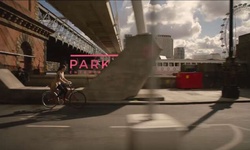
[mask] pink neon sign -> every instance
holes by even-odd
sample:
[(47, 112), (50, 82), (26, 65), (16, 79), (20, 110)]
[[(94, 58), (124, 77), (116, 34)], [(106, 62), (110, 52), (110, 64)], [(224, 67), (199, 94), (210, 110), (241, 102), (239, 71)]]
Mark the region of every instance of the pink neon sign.
[[(80, 62), (76, 59), (78, 58), (95, 57), (118, 57), (118, 54), (109, 54), (105, 55), (101, 54), (87, 55), (77, 54), (73, 54), (69, 56), (71, 57), (70, 61), (70, 69), (73, 69), (73, 67), (79, 67), (76, 69), (80, 70), (85, 69), (92, 69), (92, 70), (96, 69), (100, 69), (100, 66), (102, 70), (103, 69), (109, 65), (110, 61), (111, 60), (104, 60), (100, 61), (95, 59), (92, 59), (90, 63), (90, 66), (88, 65), (84, 59)], [(87, 71), (82, 72), (85, 73), (92, 73), (97, 74), (95, 73), (100, 73), (100, 71), (93, 71), (89, 70)]]

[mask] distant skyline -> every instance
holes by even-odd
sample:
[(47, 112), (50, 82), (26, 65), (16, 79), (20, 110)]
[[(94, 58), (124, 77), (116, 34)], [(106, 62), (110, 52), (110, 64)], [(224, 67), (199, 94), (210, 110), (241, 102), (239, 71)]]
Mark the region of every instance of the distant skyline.
[[(155, 26), (156, 34), (164, 34), (171, 35), (174, 40), (174, 47), (185, 47), (186, 52), (186, 58), (192, 58), (192, 54), (214, 53), (218, 53), (222, 54), (223, 50), (222, 52), (220, 37), (221, 25), (223, 23), (223, 19), (229, 11), (229, 1), (224, 0), (220, 1), (210, 0), (196, 0), (190, 1), (184, 0), (172, 1), (174, 0), (165, 1), (167, 0), (154, 1), (154, 5), (150, 4), (150, 1), (143, 0), (144, 14), (148, 29), (150, 29), (152, 22), (151, 18), (149, 17), (152, 12), (152, 6), (156, 11), (156, 18), (157, 25)], [(136, 30), (132, 6), (130, 1), (120, 1), (122, 7), (119, 8), (119, 19), (121, 31), (122, 38), (124, 34), (129, 34), (136, 35)], [(237, 13), (236, 30), (237, 36), (248, 33), (250, 32), (250, 7), (248, 11)], [(234, 2), (235, 5), (247, 3), (250, 4), (250, 1), (242, 0), (238, 0)]]
[[(157, 0), (152, 3), (148, 0), (142, 0), (143, 4), (145, 20), (146, 20), (147, 27), (150, 31), (150, 27), (152, 27), (152, 21), (150, 15), (152, 12), (152, 6), (156, 11), (156, 16), (155, 22), (158, 24), (155, 27), (157, 34), (162, 34), (171, 35), (174, 40), (174, 47), (185, 47), (186, 53), (186, 58), (192, 58), (192, 54), (215, 53), (222, 53), (221, 43), (220, 38), (221, 24), (223, 23), (223, 19), (229, 11), (229, 0), (216, 1), (212, 0), (195, 0), (191, 1), (183, 0), (163, 0), (157, 1)], [(117, 11), (120, 29), (121, 37), (122, 42), (125, 34), (129, 34), (136, 35), (136, 30), (133, 12), (131, 2), (130, 0), (123, 0), (125, 1), (117, 0), (110, 0), (114, 15), (116, 15), (116, 11)], [(237, 17), (235, 25), (237, 36), (248, 33), (250, 32), (250, 8), (246, 11), (242, 11), (236, 15)], [(54, 8), (49, 5), (43, 0), (39, 0), (40, 3), (49, 9), (57, 15), (62, 15), (55, 11)], [(238, 0), (234, 2), (235, 5), (247, 3), (250, 4), (250, 0)]]

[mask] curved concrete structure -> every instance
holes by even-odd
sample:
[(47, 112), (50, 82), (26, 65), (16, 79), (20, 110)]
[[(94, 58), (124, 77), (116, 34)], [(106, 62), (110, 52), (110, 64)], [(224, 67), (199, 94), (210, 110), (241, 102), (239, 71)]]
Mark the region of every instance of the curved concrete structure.
[(50, 87), (37, 87), (25, 86), (7, 69), (0, 69), (0, 91), (1, 89), (0, 96), (0, 103), (25, 103), (23, 104), (30, 103), (41, 103), (41, 97), (43, 92), (50, 89), (48, 88)]
[(149, 76), (151, 72), (153, 63), (159, 55), (161, 50), (158, 45), (154, 41), (153, 36), (148, 34), (138, 35), (133, 37), (129, 37), (126, 43), (126, 49), (120, 53), (119, 57), (118, 57), (113, 61), (110, 64), (107, 68), (103, 70), (101, 74), (92, 80), (89, 85), (85, 87), (83, 91), (86, 96), (88, 101), (94, 101), (98, 100), (105, 101), (118, 101), (130, 98), (136, 96), (145, 83)]

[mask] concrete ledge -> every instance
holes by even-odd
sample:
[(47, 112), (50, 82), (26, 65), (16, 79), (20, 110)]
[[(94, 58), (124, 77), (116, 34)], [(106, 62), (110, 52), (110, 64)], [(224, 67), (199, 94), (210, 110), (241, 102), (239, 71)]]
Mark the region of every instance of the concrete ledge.
[[(28, 81), (26, 85), (31, 86), (45, 86), (50, 85), (50, 83), (54, 80), (55, 76), (56, 75), (34, 75), (30, 76), (30, 81)], [(66, 73), (65, 77), (69, 80), (73, 82), (74, 86), (81, 87), (87, 86), (92, 79), (96, 77), (96, 75), (67, 75)]]
[(25, 88), (16, 89), (12, 89), (6, 90), (4, 95), (5, 95), (0, 101), (1, 103), (18, 104), (42, 104), (41, 99), (43, 92), (49, 90), (49, 87), (23, 87)]
[(49, 87), (33, 87), (25, 86), (7, 69), (0, 69), (0, 91), (1, 89), (0, 98), (1, 96), (0, 101), (2, 103), (24, 104), (37, 104), (41, 103), (41, 97), (43, 92), (49, 90)]

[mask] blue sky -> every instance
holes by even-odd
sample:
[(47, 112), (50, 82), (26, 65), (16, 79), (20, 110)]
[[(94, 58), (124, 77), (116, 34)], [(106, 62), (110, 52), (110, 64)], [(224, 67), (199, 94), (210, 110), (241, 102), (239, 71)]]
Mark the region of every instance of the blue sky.
[[(174, 40), (174, 47), (180, 46), (185, 47), (186, 51), (186, 58), (192, 58), (192, 54), (208, 53), (221, 53), (222, 55), (223, 49), (219, 46), (223, 43), (219, 40), (221, 35), (220, 36), (221, 25), (224, 21), (222, 19), (226, 17), (226, 13), (228, 13), (229, 7), (229, 1), (221, 0), (223, 1), (205, 0), (207, 1), (200, 0), (186, 1), (188, 0), (168, 1), (162, 0), (158, 1), (154, 1), (153, 5), (150, 4), (151, 1), (143, 0), (144, 14), (147, 26), (148, 27), (152, 26), (151, 18), (149, 17), (152, 12), (152, 8), (157, 11), (157, 20), (156, 18), (157, 25), (156, 29), (159, 34), (166, 34), (171, 35)], [(121, 34), (121, 39), (123, 39), (125, 34), (136, 34), (136, 30), (132, 7), (131, 6), (131, 2), (128, 0), (120, 1), (122, 0), (110, 0), (111, 4), (114, 14), (117, 10), (118, 14), (119, 23)], [(245, 34), (249, 32), (250, 24), (250, 12), (248, 8), (248, 10), (237, 13), (237, 19), (235, 28), (237, 35)], [(250, 4), (250, 0), (235, 0), (235, 5), (246, 3)], [(53, 10), (44, 0), (39, 2), (51, 10)], [(60, 14), (54, 11), (56, 15), (60, 15)]]

